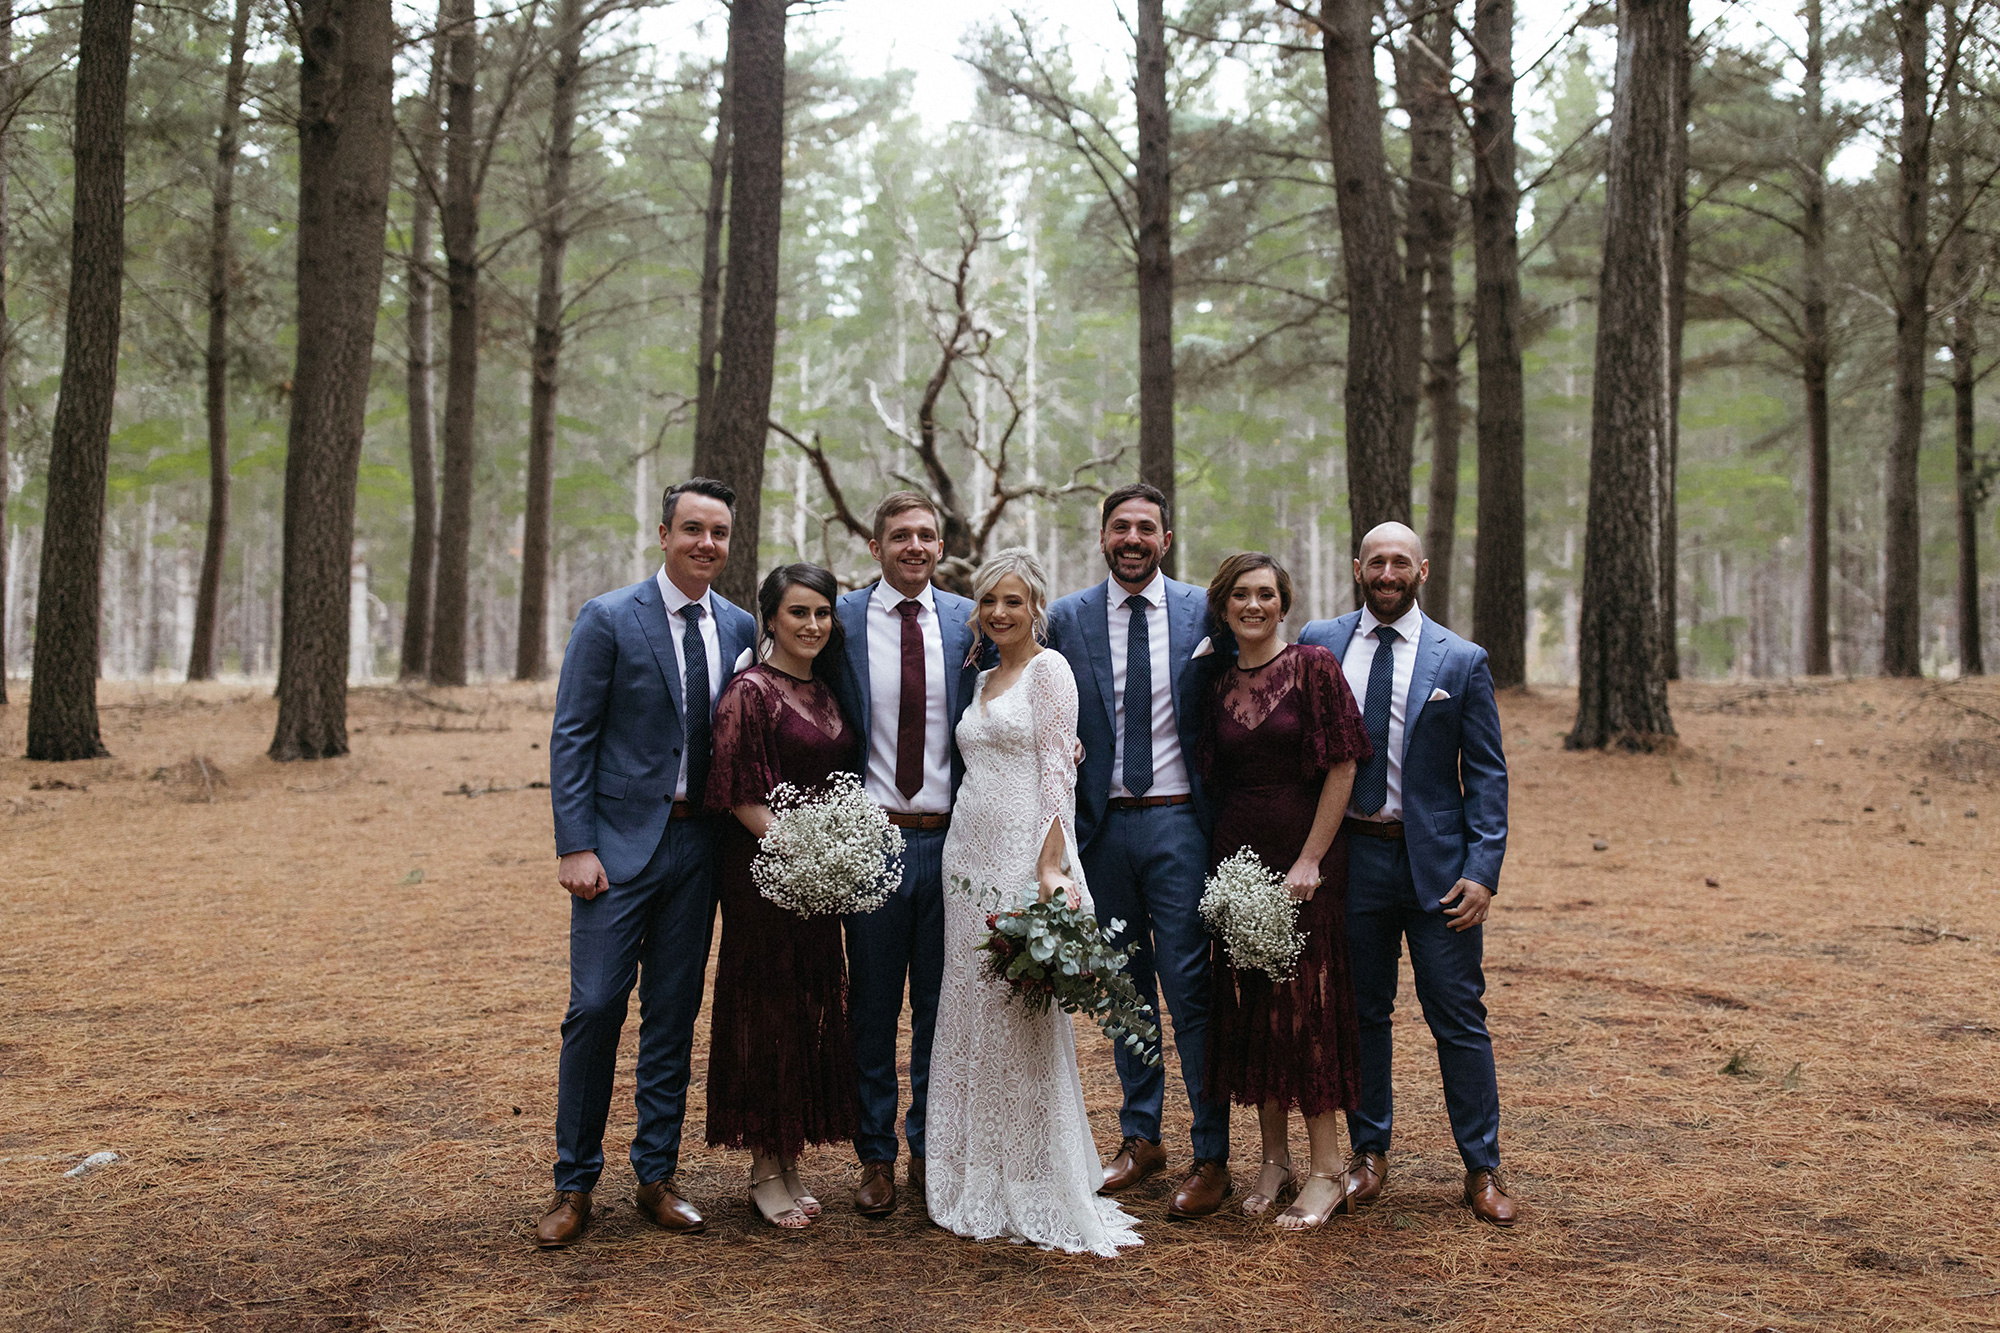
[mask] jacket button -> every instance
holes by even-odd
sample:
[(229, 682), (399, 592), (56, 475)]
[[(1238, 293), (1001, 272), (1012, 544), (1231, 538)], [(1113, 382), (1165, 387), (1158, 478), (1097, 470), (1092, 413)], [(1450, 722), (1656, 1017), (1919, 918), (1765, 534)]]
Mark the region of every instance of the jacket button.
[(679, 748), (675, 748), (672, 752), (675, 757), (679, 757), (681, 752)]

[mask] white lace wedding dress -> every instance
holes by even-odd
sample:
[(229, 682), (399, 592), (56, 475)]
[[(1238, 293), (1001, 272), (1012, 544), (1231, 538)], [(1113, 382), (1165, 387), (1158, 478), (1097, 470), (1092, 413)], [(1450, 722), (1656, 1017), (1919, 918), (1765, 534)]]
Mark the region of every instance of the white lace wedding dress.
[(927, 1203), (933, 1222), (970, 1239), (1008, 1238), (1048, 1248), (1110, 1256), (1141, 1242), (1134, 1219), (1097, 1192), (1103, 1175), (1083, 1101), (1070, 1016), (1057, 1009), (1033, 1015), (985, 972), (979, 947), (988, 936), (987, 913), (1016, 904), (1036, 883), (1036, 858), (1052, 821), (1060, 821), (1071, 874), (1090, 903), (1075, 851), (1074, 803), (1077, 690), (1064, 657), (1045, 650), (1031, 660), (1016, 683), (987, 706), (975, 694), (956, 733), (966, 770), (942, 856), (945, 882), (945, 960), (931, 1066), (927, 1136)]

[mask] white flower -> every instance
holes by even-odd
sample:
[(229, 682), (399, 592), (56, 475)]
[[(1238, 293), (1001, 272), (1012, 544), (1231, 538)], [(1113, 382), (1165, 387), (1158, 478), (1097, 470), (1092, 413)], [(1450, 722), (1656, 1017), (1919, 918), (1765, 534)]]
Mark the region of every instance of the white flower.
[(1221, 863), (1208, 879), (1200, 905), (1200, 914), (1211, 933), (1221, 942), (1237, 970), (1263, 970), (1276, 982), (1290, 981), (1295, 973), (1305, 940), (1296, 923), (1300, 903), (1285, 890), (1283, 877), (1263, 865), (1252, 850), (1245, 847)]
[(782, 783), (768, 797), (774, 818), (751, 865), (751, 877), (761, 896), (804, 917), (866, 913), (882, 905), (902, 880), (902, 832), (890, 824), (881, 807), (868, 797), (853, 773), (836, 774), (819, 793), (807, 793)]

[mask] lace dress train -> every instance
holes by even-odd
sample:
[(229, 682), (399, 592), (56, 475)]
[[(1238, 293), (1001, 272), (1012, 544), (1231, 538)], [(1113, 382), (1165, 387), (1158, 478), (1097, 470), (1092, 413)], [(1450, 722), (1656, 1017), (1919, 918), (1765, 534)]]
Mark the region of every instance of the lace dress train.
[(1044, 651), (1030, 661), (1018, 681), (988, 706), (975, 697), (958, 728), (957, 741), (967, 767), (943, 853), (946, 892), (945, 963), (931, 1067), (927, 1193), (930, 1216), (940, 1226), (972, 1239), (1008, 1238), (1062, 1251), (1110, 1256), (1141, 1242), (1133, 1218), (1097, 1192), (1103, 1175), (1082, 1095), (1071, 1017), (1058, 1010), (1033, 1015), (985, 972), (979, 947), (991, 932), (986, 918), (1034, 890), (1036, 858), (1052, 822), (1060, 822), (1071, 873), (1090, 904), (1075, 846), (1074, 801), (1077, 692), (1068, 664), (1059, 654)]

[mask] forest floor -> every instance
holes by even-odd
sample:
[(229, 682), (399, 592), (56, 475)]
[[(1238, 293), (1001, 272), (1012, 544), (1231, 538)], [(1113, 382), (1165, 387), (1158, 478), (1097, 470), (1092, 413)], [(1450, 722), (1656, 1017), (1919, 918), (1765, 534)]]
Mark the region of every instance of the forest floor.
[[(1507, 1166), (1525, 1218), (1503, 1233), (1465, 1212), (1431, 1046), (1406, 980), (1396, 1025), (1400, 1136), (1387, 1193), (1374, 1209), (1298, 1238), (1230, 1213), (1196, 1224), (1164, 1220), (1172, 1170), (1131, 1197), (1148, 1243), (1112, 1262), (949, 1238), (912, 1207), (870, 1223), (845, 1206), (855, 1167), (845, 1148), (809, 1153), (803, 1175), (830, 1205), (822, 1224), (797, 1237), (752, 1224), (744, 1157), (701, 1148), (706, 1015), (700, 1025), (682, 1185), (711, 1219), (706, 1235), (676, 1239), (645, 1225), (630, 1205), (630, 1028), (593, 1233), (570, 1252), (538, 1253), (527, 1238), (548, 1191), (559, 1021), (566, 998), (566, 899), (554, 882), (544, 761), (553, 687), (356, 691), (349, 758), (280, 766), (263, 757), (276, 712), (265, 688), (104, 686), (107, 760), (59, 766), (24, 762), (25, 702), (0, 712), (0, 1327), (23, 1330), (709, 1328), (1287, 1329), (1414, 1325), (1455, 1329), (2000, 1328), (2000, 876), (2000, 685), (1825, 681), (1676, 686), (1677, 754), (1567, 754), (1573, 695), (1541, 690), (1502, 701), (1513, 776), (1510, 858), (1486, 944)], [(1106, 1043), (1085, 1025), (1078, 1037), (1099, 1147), (1116, 1143), (1116, 1085)], [(1235, 1116), (1239, 1194), (1257, 1162), (1254, 1118)], [(1186, 1108), (1169, 1097), (1168, 1149), (1185, 1166)], [(63, 1173), (98, 1149), (121, 1159), (75, 1180)]]

